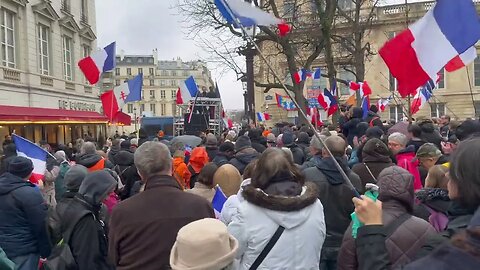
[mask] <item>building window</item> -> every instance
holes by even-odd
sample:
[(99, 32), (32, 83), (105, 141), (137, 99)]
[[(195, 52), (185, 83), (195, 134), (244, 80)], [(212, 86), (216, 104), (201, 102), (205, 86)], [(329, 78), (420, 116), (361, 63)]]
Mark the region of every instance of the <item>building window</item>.
[(91, 50), (90, 46), (89, 46), (85, 44), (83, 45), (82, 46), (83, 54), (83, 58), (84, 58), (90, 55), (91, 54)]
[(474, 61), (474, 85), (476, 86), (480, 86), (480, 59), (478, 56)]
[(115, 85), (118, 86), (121, 84), (120, 80), (118, 79), (116, 80), (115, 81)]
[(153, 115), (157, 114), (156, 113), (156, 104), (150, 104), (150, 110)]
[(127, 75), (132, 75), (131, 70), (131, 68), (127, 68)]
[(438, 88), (441, 89), (446, 88), (446, 77), (445, 79), (446, 73), (444, 68), (442, 68), (440, 72), (439, 71), (438, 76), (440, 76), (440, 80), (438, 82)]
[(150, 98), (154, 99), (155, 97), (155, 90), (150, 90)]
[(139, 63), (143, 63), (143, 58), (138, 58), (137, 61)]
[[(348, 81), (356, 81), (356, 78), (354, 74), (344, 69), (353, 70), (353, 67), (350, 66), (340, 67), (339, 77)], [(350, 89), (348, 85), (337, 83), (337, 87), (339, 88), (341, 96), (342, 95), (350, 95)], [(325, 84), (327, 84), (327, 78), (325, 78)], [(320, 82), (321, 84), (322, 79), (321, 77)], [(324, 89), (326, 87), (325, 85)], [(319, 88), (322, 89), (324, 88)]]
[(49, 75), (49, 28), (43, 25), (39, 24), (38, 27), (38, 32), (39, 64), (39, 70), (40, 74), (47, 75)]
[(446, 114), (446, 110), (445, 112), (446, 107), (444, 103), (435, 103), (430, 105), (431, 111), (431, 117), (437, 117), (437, 118), (441, 117), (441, 116)]
[(393, 76), (389, 71), (389, 90), (393, 92), (393, 91), (397, 91), (397, 88), (398, 84), (397, 79), (393, 77)]
[(16, 68), (15, 57), (15, 14), (2, 8), (1, 13), (1, 26), (0, 24), (1, 32), (1, 43), (2, 65), (7, 67)]
[(286, 18), (293, 18), (295, 15), (295, 8), (296, 10), (295, 3), (297, 1), (288, 0), (284, 0), (283, 7), (283, 9), (284, 15), (281, 17)]
[(164, 80), (160, 80), (160, 84), (161, 86), (165, 86), (165, 81)]
[(175, 70), (173, 71), (172, 72), (172, 76), (177, 76), (177, 72)]
[(154, 80), (150, 79), (152, 80), (149, 80), (149, 84), (150, 86), (154, 86)]
[(402, 105), (390, 105), (390, 114), (389, 118), (394, 120), (397, 122), (401, 121), (402, 120), (404, 116), (403, 109)]
[(165, 99), (166, 97), (166, 95), (165, 90), (161, 90), (160, 92), (161, 96), (160, 94), (161, 99)]
[(64, 75), (64, 79), (67, 80), (73, 80), (72, 61), (73, 63), (72, 48), (72, 39), (69, 37), (64, 35), (62, 39), (63, 41), (63, 57)]
[(133, 104), (127, 104), (127, 112), (129, 113), (133, 113)]
[(177, 91), (176, 90), (172, 90), (171, 93), (171, 97), (172, 99), (176, 99), (177, 93)]
[(145, 104), (141, 104), (140, 107), (140, 114), (142, 114), (145, 110)]
[(138, 73), (136, 74), (143, 74), (143, 68), (138, 68)]
[(168, 71), (166, 70), (162, 70), (162, 76), (168, 76)]
[(161, 114), (163, 117), (166, 113), (166, 104), (161, 104)]
[(175, 80), (171, 80), (171, 86), (176, 86), (177, 84)]
[(149, 75), (154, 75), (154, 68), (149, 68)]
[(126, 58), (126, 62), (129, 63), (133, 62), (132, 61), (132, 59), (130, 58)]
[(88, 0), (81, 0), (81, 21), (85, 23), (88, 23)]
[(474, 102), (475, 118), (479, 119), (477, 118), (480, 118), (480, 101), (476, 101)]
[(120, 68), (115, 68), (115, 75), (118, 76), (120, 75)]
[(186, 70), (184, 71), (183, 72), (183, 76), (188, 77), (189, 75), (188, 71)]

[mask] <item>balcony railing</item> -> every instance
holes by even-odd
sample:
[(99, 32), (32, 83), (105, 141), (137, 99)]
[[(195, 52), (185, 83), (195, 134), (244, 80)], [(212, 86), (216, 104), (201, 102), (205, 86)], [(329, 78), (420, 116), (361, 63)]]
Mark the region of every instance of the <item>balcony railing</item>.
[(40, 76), (40, 81), (41, 85), (49, 86), (53, 86), (54, 80), (53, 82), (53, 78), (50, 77)]
[(75, 90), (75, 84), (71, 82), (65, 82), (65, 88), (69, 90)]
[(10, 69), (6, 68), (3, 68), (3, 76), (5, 80), (15, 82), (19, 82), (21, 81), (20, 76), (20, 71)]

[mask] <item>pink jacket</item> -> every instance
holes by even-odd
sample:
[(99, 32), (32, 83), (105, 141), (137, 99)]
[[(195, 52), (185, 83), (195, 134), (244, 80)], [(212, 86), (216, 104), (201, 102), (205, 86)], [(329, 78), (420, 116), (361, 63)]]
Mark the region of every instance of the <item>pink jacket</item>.
[(396, 155), (397, 163), (398, 166), (410, 172), (414, 177), (414, 191), (416, 191), (422, 188), (423, 188), (420, 175), (418, 168), (419, 164), (418, 160), (412, 161), (415, 157), (415, 151), (413, 145), (412, 147), (408, 147)]

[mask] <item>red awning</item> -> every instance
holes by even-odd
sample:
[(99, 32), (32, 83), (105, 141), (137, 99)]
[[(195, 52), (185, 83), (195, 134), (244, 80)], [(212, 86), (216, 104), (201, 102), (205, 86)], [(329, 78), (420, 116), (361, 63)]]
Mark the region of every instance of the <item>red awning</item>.
[(9, 106), (0, 105), (0, 123), (6, 124), (13, 123), (42, 123), (46, 124), (53, 123), (51, 124), (62, 123), (107, 123), (108, 119), (104, 116), (96, 112), (67, 110), (61, 109), (41, 108), (31, 107)]

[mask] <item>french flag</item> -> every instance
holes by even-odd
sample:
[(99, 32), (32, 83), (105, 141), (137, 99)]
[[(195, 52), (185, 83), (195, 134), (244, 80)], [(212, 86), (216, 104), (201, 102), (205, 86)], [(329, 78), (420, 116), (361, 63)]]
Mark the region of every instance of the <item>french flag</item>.
[(371, 95), (372, 93), (372, 91), (370, 87), (366, 81), (362, 82), (349, 82), (350, 94), (350, 96), (355, 94), (356, 91), (360, 91), (360, 97), (363, 98), (364, 96)]
[(199, 92), (197, 85), (193, 76), (188, 77), (185, 81), (181, 83), (177, 91), (176, 100), (176, 104), (178, 105), (182, 104), (186, 104), (192, 99), (196, 97), (198, 92)]
[(263, 122), (268, 121), (266, 120), (270, 120), (270, 115), (267, 113), (265, 113), (257, 112), (257, 115), (258, 121)]
[(336, 99), (328, 89), (324, 89), (324, 93), (319, 95), (318, 97), (318, 101), (320, 105), (324, 108), (325, 111), (327, 111), (327, 116), (329, 116), (335, 113), (338, 109), (338, 103)]
[(300, 84), (301, 82), (306, 80), (306, 78), (311, 76), (310, 72), (306, 69), (302, 68), (294, 74), (294, 77), (295, 83)]
[(92, 85), (98, 82), (102, 73), (109, 71), (114, 69), (116, 65), (116, 61), (115, 57), (116, 51), (116, 44), (117, 43), (113, 42), (106, 47), (95, 52), (93, 54), (82, 59), (77, 63), (80, 69), (84, 74), (87, 79)]
[(321, 78), (321, 70), (320, 68), (316, 68), (314, 72), (313, 73), (313, 80), (320, 80)]
[(43, 149), (37, 145), (30, 141), (20, 136), (13, 134), (12, 136), (14, 144), (15, 144), (18, 156), (22, 156), (27, 158), (31, 160), (34, 168), (31, 176), (29, 180), (32, 184), (37, 184), (43, 179), (46, 169), (46, 162), (48, 153)]
[(279, 36), (284, 36), (288, 34), (291, 28), (284, 20), (277, 18), (273, 15), (269, 13), (264, 11), (250, 3), (246, 2), (242, 0), (214, 0), (214, 2), (221, 14), (230, 25), (231, 23), (234, 27), (239, 28), (239, 24), (246, 28), (249, 27), (253, 27), (257, 25), (269, 26), (272, 25), (277, 25), (279, 32)]
[(215, 189), (216, 190), (214, 196), (212, 200), (212, 206), (214, 210), (216, 217), (219, 218), (224, 205), (227, 200), (227, 198), (225, 194), (223, 192), (219, 185), (217, 185)]
[(422, 87), (415, 96), (411, 104), (411, 113), (412, 115), (418, 112), (423, 106), (423, 105), (427, 104), (428, 100), (433, 96), (432, 91), (423, 87)]
[(392, 96), (391, 96), (386, 99), (379, 99), (377, 102), (377, 107), (382, 111), (380, 112), (384, 112), (386, 108), (389, 104), (392, 98)]
[(448, 72), (452, 72), (457, 70), (468, 65), (473, 62), (476, 58), (477, 56), (477, 51), (475, 46), (472, 46), (466, 51), (453, 59), (448, 63), (445, 66), (445, 70)]
[(137, 101), (141, 100), (141, 91), (143, 83), (143, 74), (140, 73), (132, 79), (116, 87), (112, 90), (107, 91), (101, 95), (100, 100), (101, 98), (104, 113), (109, 119), (111, 121), (113, 120), (117, 112), (118, 112), (122, 109), (126, 102), (130, 102)]
[[(436, 4), (425, 16), (388, 42), (380, 49), (379, 53), (387, 65), (392, 75), (397, 79), (399, 93), (403, 97), (413, 93), (430, 79), (435, 80), (439, 71), (452, 60), (457, 62), (458, 58), (462, 59), (462, 55), (474, 46), (480, 38), (480, 21), (472, 0), (437, 0)], [(455, 67), (449, 67), (451, 71)]]

